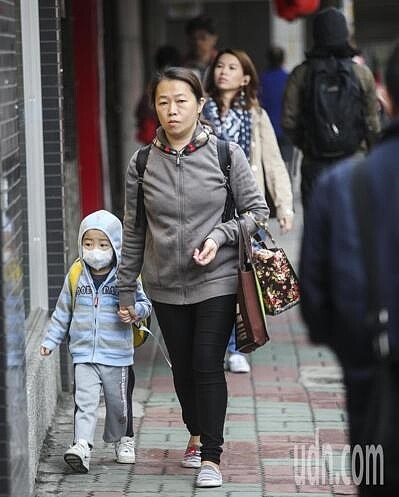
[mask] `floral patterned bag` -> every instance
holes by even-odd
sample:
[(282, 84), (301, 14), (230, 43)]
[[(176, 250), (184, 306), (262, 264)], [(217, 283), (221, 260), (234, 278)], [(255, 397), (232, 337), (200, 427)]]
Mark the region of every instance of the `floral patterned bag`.
[[(260, 285), (266, 314), (273, 315), (279, 314), (299, 303), (300, 299), (299, 284), (298, 278), (283, 249), (277, 246), (265, 222), (256, 220), (260, 230), (251, 238), (252, 246), (252, 260)], [(271, 242), (273, 247), (268, 247), (266, 241), (268, 238)]]

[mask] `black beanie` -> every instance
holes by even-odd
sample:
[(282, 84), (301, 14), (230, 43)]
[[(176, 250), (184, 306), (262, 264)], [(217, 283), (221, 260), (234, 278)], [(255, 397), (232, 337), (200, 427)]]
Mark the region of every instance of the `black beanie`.
[(344, 14), (334, 7), (329, 7), (318, 12), (314, 18), (313, 29), (314, 46), (321, 46), (325, 47), (343, 45), (348, 41), (349, 33), (347, 23)]

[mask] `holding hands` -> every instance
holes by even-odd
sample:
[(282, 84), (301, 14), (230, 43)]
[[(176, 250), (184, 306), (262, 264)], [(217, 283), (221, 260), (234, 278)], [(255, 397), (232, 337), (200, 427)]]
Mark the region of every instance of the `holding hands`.
[(130, 305), (131, 306), (120, 306), (118, 313), (118, 315), (121, 321), (127, 324), (130, 324), (139, 320), (140, 316), (135, 313), (135, 311), (134, 306)]

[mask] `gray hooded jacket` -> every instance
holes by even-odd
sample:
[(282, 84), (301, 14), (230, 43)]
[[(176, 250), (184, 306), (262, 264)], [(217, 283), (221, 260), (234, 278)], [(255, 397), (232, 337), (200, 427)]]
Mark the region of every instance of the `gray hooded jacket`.
[[(226, 197), (225, 180), (218, 161), (216, 137), (205, 127), (199, 124), (189, 145), (179, 153), (171, 149), (167, 142), (163, 129), (159, 128), (149, 155), (143, 185), (147, 225), (143, 228), (135, 228), (138, 189), (136, 163), (137, 151), (133, 156), (127, 169), (124, 227), (121, 262), (118, 274), (118, 284), (121, 305), (129, 305), (134, 297), (134, 287), (137, 276), (141, 271), (147, 292), (152, 299), (159, 302), (178, 305), (195, 303), (211, 298), (235, 293), (237, 288), (238, 248), (238, 225), (235, 219), (223, 223), (222, 218)], [(230, 182), (238, 214), (250, 212), (257, 218), (268, 218), (269, 210), (242, 150), (236, 143), (230, 143), (231, 163)], [(206, 266), (198, 266), (193, 259), (194, 250), (202, 247), (207, 237), (213, 239), (218, 244), (218, 251), (214, 260)], [(246, 215), (248, 228), (252, 233), (256, 231), (256, 223)]]

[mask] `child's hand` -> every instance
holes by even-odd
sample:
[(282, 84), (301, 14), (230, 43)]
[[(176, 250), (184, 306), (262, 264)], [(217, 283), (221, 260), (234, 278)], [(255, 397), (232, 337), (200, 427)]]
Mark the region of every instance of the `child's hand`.
[(43, 346), (41, 346), (40, 349), (40, 355), (42, 356), (46, 356), (50, 355), (52, 351), (47, 348)]
[(135, 313), (135, 311), (134, 306), (120, 306), (118, 313), (118, 315), (121, 321), (127, 324), (130, 324), (140, 319), (140, 316)]

